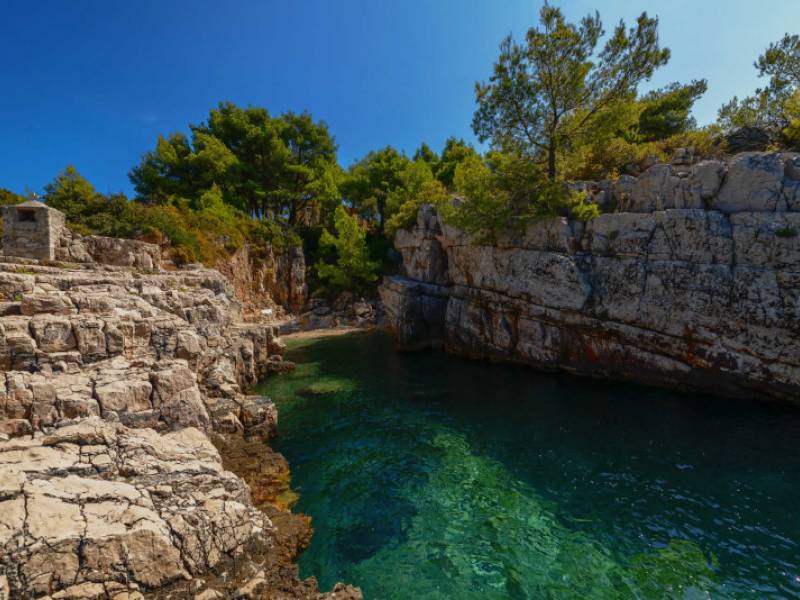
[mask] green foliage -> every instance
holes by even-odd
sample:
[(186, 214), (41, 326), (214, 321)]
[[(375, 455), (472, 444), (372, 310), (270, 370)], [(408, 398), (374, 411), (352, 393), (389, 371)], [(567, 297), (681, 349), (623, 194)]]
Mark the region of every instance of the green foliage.
[(512, 211), (508, 196), (497, 184), (497, 178), (483, 161), (476, 157), (469, 157), (455, 168), (454, 183), (457, 191), (464, 197), (451, 208), (446, 207), (442, 215), (448, 222), (470, 233), (474, 233), (482, 240), (494, 239), (501, 232), (519, 224)]
[(792, 227), (784, 227), (776, 230), (775, 233), (776, 237), (783, 238), (792, 238), (797, 237), (798, 233), (796, 229)]
[(155, 149), (145, 154), (140, 164), (129, 173), (140, 200), (152, 204), (169, 204), (177, 197), (195, 202), (215, 184), (225, 203), (264, 220), (294, 224), (320, 222), (338, 200), (338, 183), (341, 175), (336, 158), (336, 144), (325, 123), (314, 121), (309, 113), (296, 114), (291, 112), (272, 118), (265, 109), (256, 107), (241, 108), (231, 103), (222, 103), (210, 112), (207, 122), (191, 126), (191, 139), (179, 133), (166, 138), (159, 136)]
[(756, 61), (755, 65), (759, 72), (759, 76), (769, 76), (770, 80), (767, 88), (772, 95), (784, 98), (793, 92), (800, 84), (800, 36), (796, 34), (792, 35), (787, 33), (780, 41), (771, 44)]
[(9, 190), (4, 188), (0, 188), (0, 207), (18, 204), (25, 201), (26, 198)]
[(723, 129), (728, 132), (744, 127), (755, 127), (774, 132), (776, 125), (780, 120), (780, 111), (777, 104), (773, 102), (768, 93), (760, 90), (753, 95), (739, 99), (736, 95), (718, 110), (718, 122)]
[(454, 186), (454, 176), (457, 165), (469, 157), (475, 157), (479, 156), (476, 150), (462, 139), (457, 139), (450, 136), (446, 141), (439, 161), (434, 168), (434, 172), (436, 179), (440, 181), (448, 190), (452, 190)]
[(510, 36), (501, 44), (499, 57), (489, 82), (476, 84), (477, 110), (473, 119), (473, 128), (482, 141), (490, 140), (493, 146), (506, 152), (546, 162), (548, 178), (555, 180), (557, 172), (557, 154), (580, 137), (597, 114), (619, 100), (630, 97), (640, 83), (650, 78), (654, 70), (668, 61), (669, 51), (658, 46), (657, 21), (643, 12), (628, 32), (622, 22), (617, 26), (599, 53), (594, 52), (604, 30), (598, 14), (586, 16), (577, 25), (566, 22), (560, 9), (545, 3), (540, 12), (540, 28), (533, 27), (528, 30), (525, 45), (515, 43)]
[(786, 125), (782, 131), (783, 138), (787, 146), (796, 150), (800, 150), (800, 88), (784, 101), (783, 110), (786, 122)]
[(69, 217), (84, 215), (91, 212), (91, 205), (98, 198), (98, 193), (92, 184), (77, 172), (74, 166), (69, 165), (59, 173), (53, 181), (45, 186), (45, 200), (48, 205), (62, 211)]
[(559, 215), (584, 220), (588, 220), (600, 214), (599, 207), (585, 200), (583, 195), (569, 191), (563, 184), (549, 180), (532, 169), (526, 158), (495, 153), (486, 162), (476, 157), (467, 158), (456, 168), (455, 185), (461, 198), (458, 202), (441, 204), (438, 208), (446, 221), (474, 236), (481, 242), (494, 242), (502, 233), (519, 233), (535, 220)]
[(426, 143), (422, 143), (418, 149), (414, 152), (413, 159), (415, 161), (422, 161), (427, 163), (432, 169), (439, 163), (439, 157)]
[(91, 184), (70, 165), (45, 187), (47, 204), (65, 212), (69, 226), (78, 233), (137, 238), (160, 244), (168, 244), (174, 260), (179, 263), (201, 261), (211, 266), (247, 242), (256, 246), (269, 243), (278, 248), (300, 244), (299, 238), (279, 225), (257, 221), (225, 202), (220, 189), (215, 183), (194, 200), (171, 197), (168, 203), (149, 204), (129, 201), (123, 194), (105, 195), (98, 193)]
[(445, 207), (449, 201), (449, 196), (442, 183), (437, 180), (433, 180), (424, 184), (417, 194), (409, 196), (387, 223), (386, 228), (388, 235), (394, 235), (398, 229), (408, 229), (414, 225), (420, 207), (425, 204), (429, 204), (434, 206), (441, 210)]
[(396, 203), (390, 204), (390, 196), (403, 186), (402, 174), (409, 162), (408, 158), (392, 147), (388, 146), (382, 150), (370, 152), (367, 156), (350, 168), (348, 174), (341, 187), (344, 196), (363, 219), (370, 223), (376, 223), (379, 232), (383, 233), (386, 222), (397, 208)]
[(434, 180), (433, 173), (428, 163), (421, 160), (407, 162), (399, 174), (399, 185), (390, 192), (387, 197), (387, 213), (391, 215), (386, 226), (387, 231), (391, 234), (397, 221), (396, 216), (405, 204), (419, 196), (423, 190), (432, 184)]
[(640, 142), (630, 141), (623, 136), (596, 137), (577, 147), (560, 159), (559, 163), (561, 171), (567, 180), (598, 180), (615, 178), (629, 171), (638, 172), (643, 164), (653, 159), (663, 162), (668, 162), (678, 148), (692, 148), (696, 155), (706, 157), (722, 157), (725, 152), (725, 146), (720, 141), (720, 128), (716, 125), (673, 135), (667, 138), (651, 142)]
[(798, 134), (800, 113), (800, 100), (797, 96), (800, 85), (800, 36), (787, 34), (780, 40), (771, 44), (757, 59), (754, 65), (757, 69), (760, 77), (769, 76), (769, 81), (765, 87), (756, 89), (754, 93), (741, 99), (735, 97), (719, 109), (718, 122), (724, 130), (730, 131), (743, 127), (758, 127), (767, 131), (775, 142), (784, 145), (799, 147), (800, 138)]
[(691, 110), (696, 100), (707, 91), (707, 80), (694, 80), (685, 86), (675, 82), (664, 88), (645, 95), (639, 102), (643, 107), (639, 116), (637, 134), (640, 141), (653, 141), (660, 140), (695, 129), (697, 123), (691, 116)]
[(337, 206), (334, 215), (335, 236), (327, 230), (323, 231), (319, 241), (321, 250), (335, 253), (335, 262), (324, 262), (320, 260), (315, 266), (320, 279), (326, 283), (330, 291), (348, 290), (363, 291), (378, 279), (377, 272), (379, 264), (371, 259), (369, 249), (366, 242), (366, 233), (356, 217), (349, 214), (342, 206)]
[(426, 144), (422, 144), (411, 160), (393, 148), (389, 147), (371, 152), (363, 159), (352, 166), (340, 187), (345, 199), (366, 222), (374, 225), (379, 234), (386, 232), (391, 235), (399, 228), (407, 227), (414, 219), (419, 206), (424, 203), (440, 204), (446, 198), (448, 189), (454, 189), (454, 175), (457, 166), (467, 158), (479, 159), (479, 155), (472, 146), (459, 139), (449, 137), (439, 158)]

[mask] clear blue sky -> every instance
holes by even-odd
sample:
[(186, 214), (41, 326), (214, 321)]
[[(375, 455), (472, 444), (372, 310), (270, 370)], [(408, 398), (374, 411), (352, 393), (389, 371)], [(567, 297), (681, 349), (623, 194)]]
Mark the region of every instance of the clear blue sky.
[[(391, 144), (410, 153), (424, 140), (438, 150), (450, 134), (474, 140), (470, 127), (474, 81), (488, 77), (500, 40), (510, 31), (519, 38), (536, 19), (539, 0), (397, 0), (217, 1), (138, 0), (134, 2), (85, 0), (0, 0), (0, 187), (38, 191), (64, 166), (72, 163), (103, 192), (132, 191), (126, 173), (153, 144), (158, 134), (185, 130), (188, 123), (200, 121), (221, 100), (267, 107), (272, 113), (307, 109), (328, 123), (339, 144), (340, 161), (346, 166), (372, 149)], [(700, 123), (712, 121), (719, 105), (735, 94), (748, 94), (758, 83), (752, 62), (768, 43), (789, 30), (800, 31), (800, 0), (658, 0), (565, 0), (559, 3), (571, 20), (597, 8), (608, 30), (622, 17), (629, 23), (642, 9), (659, 16), (662, 42), (674, 52), (670, 64), (661, 70), (647, 88), (703, 77), (709, 79), (709, 91), (695, 109)]]

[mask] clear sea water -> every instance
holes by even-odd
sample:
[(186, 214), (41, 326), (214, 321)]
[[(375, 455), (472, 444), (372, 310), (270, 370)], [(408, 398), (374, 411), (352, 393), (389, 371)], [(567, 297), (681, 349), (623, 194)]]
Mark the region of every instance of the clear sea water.
[(399, 353), (386, 333), (362, 333), (291, 342), (287, 357), (299, 363), (295, 373), (269, 379), (262, 388), (279, 406), (279, 435), (274, 445), (290, 461), (294, 487), (301, 496), (295, 509), (312, 516), (315, 534), (300, 562), (302, 576), (316, 575), (323, 590), (342, 580), (362, 587), (367, 599), (772, 598), (800, 598), (800, 409), (788, 406), (738, 401), (538, 373), (528, 368), (463, 360), (438, 352)]

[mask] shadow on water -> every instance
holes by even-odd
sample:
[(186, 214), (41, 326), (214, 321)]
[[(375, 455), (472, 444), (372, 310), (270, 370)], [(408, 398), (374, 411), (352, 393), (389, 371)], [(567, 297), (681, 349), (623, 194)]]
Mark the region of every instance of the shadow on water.
[(298, 509), (313, 516), (316, 534), (300, 563), (304, 575), (316, 574), (325, 587), (341, 579), (362, 586), (368, 598), (543, 598), (788, 597), (800, 595), (800, 521), (793, 510), (800, 502), (800, 411), (792, 407), (737, 401), (538, 373), (528, 368), (466, 361), (437, 352), (397, 353), (389, 336), (374, 333), (292, 342), (288, 357), (300, 363), (296, 373), (268, 380), (262, 390), (277, 401), (280, 414), (278, 449), (288, 457), (300, 496)]

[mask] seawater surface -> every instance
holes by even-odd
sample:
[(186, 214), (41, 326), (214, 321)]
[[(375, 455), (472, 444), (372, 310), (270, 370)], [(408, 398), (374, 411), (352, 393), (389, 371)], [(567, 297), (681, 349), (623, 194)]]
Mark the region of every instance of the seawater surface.
[(312, 516), (315, 537), (299, 563), (302, 576), (316, 575), (325, 590), (340, 580), (363, 587), (367, 599), (762, 598), (800, 598), (800, 410), (791, 407), (744, 402), (538, 373), (528, 368), (462, 360), (439, 352), (399, 353), (386, 333), (360, 333), (343, 336), (290, 341), (287, 358), (298, 363), (296, 372), (267, 380), (260, 390), (278, 402), (279, 434), (274, 446), (288, 458), (299, 501), (295, 509)]

